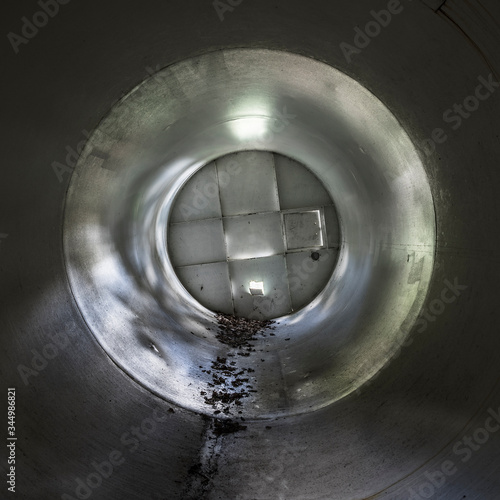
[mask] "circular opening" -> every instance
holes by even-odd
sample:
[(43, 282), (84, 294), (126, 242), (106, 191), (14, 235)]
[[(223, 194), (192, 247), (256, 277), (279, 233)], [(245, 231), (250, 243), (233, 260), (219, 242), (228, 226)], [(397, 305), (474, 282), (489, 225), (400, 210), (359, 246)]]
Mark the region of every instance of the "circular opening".
[(340, 242), (339, 222), (333, 201), (323, 185), (311, 171), (298, 162), (280, 154), (261, 151), (244, 151), (219, 158), (197, 171), (183, 186), (172, 205), (167, 238), (170, 262), (183, 286), (200, 304), (213, 311), (253, 319), (271, 319), (291, 314), (309, 304), (324, 288), (332, 275), (339, 254)]
[[(246, 418), (265, 418), (314, 411), (350, 394), (381, 370), (400, 349), (416, 320), (428, 290), (433, 267), (436, 231), (433, 202), (427, 177), (413, 143), (394, 115), (369, 91), (339, 70), (308, 58), (284, 52), (239, 49), (215, 52), (177, 63), (144, 82), (113, 108), (90, 138), (75, 169), (66, 199), (64, 237), (66, 267), (74, 297), (91, 331), (116, 364), (152, 392), (180, 406), (212, 416), (227, 409), (206, 402), (215, 390), (213, 372), (243, 372), (249, 388), (238, 410)], [(266, 259), (292, 263), (286, 276), (291, 306), (284, 308), (277, 295), (268, 303), (263, 302), (283, 284), (276, 266), (268, 268), (277, 275), (275, 291), (262, 265), (230, 282), (231, 267), (244, 267)], [(214, 263), (228, 267), (225, 301), (211, 287), (212, 281), (190, 282), (180, 269)], [(238, 328), (257, 332), (248, 345), (235, 347), (220, 331), (229, 316)], [(255, 310), (265, 318), (279, 317), (272, 330), (262, 331), (262, 321), (249, 318), (256, 303), (261, 305)], [(232, 184), (245, 184), (245, 191), (227, 198), (220, 194)], [(184, 227), (183, 238), (193, 238), (195, 243), (182, 247), (174, 233)], [(230, 393), (241, 380), (221, 381)], [(213, 207), (204, 197), (220, 204), (220, 212), (210, 213)], [(302, 179), (307, 176), (316, 187), (309, 192)], [(258, 231), (248, 230), (260, 219), (265, 221)], [(197, 184), (197, 179), (212, 175), (217, 179)], [(332, 259), (322, 260), (321, 255), (337, 252)], [(209, 221), (218, 231), (202, 229)], [(229, 315), (215, 315), (226, 305)], [(269, 196), (274, 181), (277, 193)], [(281, 170), (295, 174), (280, 177)], [(336, 227), (341, 221), (341, 241)], [(181, 210), (186, 196), (188, 210)]]

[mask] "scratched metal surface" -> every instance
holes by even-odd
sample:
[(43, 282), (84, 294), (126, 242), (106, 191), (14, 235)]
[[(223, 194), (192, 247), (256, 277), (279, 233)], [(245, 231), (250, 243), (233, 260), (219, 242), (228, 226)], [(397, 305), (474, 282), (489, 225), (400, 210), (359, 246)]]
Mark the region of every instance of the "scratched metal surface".
[[(3, 387), (17, 387), (17, 436), (16, 490), (19, 498), (164, 499), (301, 499), (349, 500), (375, 498), (497, 499), (500, 495), (498, 464), (500, 452), (498, 365), (498, 219), (499, 91), (491, 82), (500, 79), (498, 53), (500, 9), (496, 2), (447, 2), (436, 10), (420, 2), (402, 2), (403, 9), (365, 46), (345, 57), (340, 43), (354, 44), (355, 26), (364, 27), (372, 18), (371, 10), (387, 9), (387, 2), (318, 1), (311, 5), (293, 1), (243, 1), (220, 20), (212, 2), (182, 1), (140, 3), (92, 0), (84, 3), (69, 2), (15, 53), (8, 38), (4, 37), (2, 137), (4, 142), (0, 189), (1, 374)], [(130, 376), (99, 344), (71, 289), (63, 244), (64, 205), (77, 153), (113, 106), (151, 74), (174, 63), (222, 49), (275, 49), (305, 56), (335, 67), (367, 88), (391, 111), (416, 146), (428, 179), (436, 213), (436, 248), (433, 272), (419, 319), (411, 322), (408, 341), (372, 378), (345, 397), (314, 412), (246, 420), (246, 429), (220, 435), (209, 416), (150, 391), (140, 378)], [(3, 34), (20, 33), (24, 15), (31, 19), (41, 6), (26, 0), (4, 9), (1, 22)], [(483, 85), (476, 111), (442, 115), (474, 94)], [(6, 453), (0, 457), (1, 471), (7, 470)], [(359, 362), (360, 375), (371, 368)], [(1, 498), (12, 496), (3, 484)], [(1, 411), (6, 415), (6, 389)], [(436, 151), (429, 152), (433, 133)]]

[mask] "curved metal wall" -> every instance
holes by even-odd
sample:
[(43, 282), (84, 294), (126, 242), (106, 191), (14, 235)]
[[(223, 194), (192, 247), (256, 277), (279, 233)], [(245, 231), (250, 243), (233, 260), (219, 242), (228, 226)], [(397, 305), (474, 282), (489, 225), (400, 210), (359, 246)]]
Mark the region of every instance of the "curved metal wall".
[[(498, 284), (499, 156), (500, 6), (494, 1), (343, 0), (314, 2), (249, 0), (117, 2), (67, 2), (24, 1), (4, 7), (2, 18), (4, 44), (2, 135), (4, 140), (0, 204), (1, 359), (3, 432), (8, 440), (8, 388), (16, 388), (15, 440), (6, 441), (15, 452), (15, 490), (22, 499), (260, 499), (312, 500), (409, 499), (495, 499), (499, 497), (500, 422)], [(215, 433), (211, 418), (159, 399), (120, 369), (96, 341), (78, 307), (68, 279), (63, 247), (64, 206), (71, 175), (85, 143), (114, 105), (142, 81), (173, 63), (223, 49), (271, 49), (305, 56), (335, 67), (367, 88), (393, 113), (419, 151), (434, 200), (437, 236), (433, 275), (419, 318), (404, 326), (409, 336), (385, 366), (365, 384), (341, 400), (311, 413), (245, 421), (245, 431)], [(5, 446), (0, 461), (3, 473), (10, 471), (10, 449)], [(3, 481), (1, 497), (9, 498), (8, 482)]]

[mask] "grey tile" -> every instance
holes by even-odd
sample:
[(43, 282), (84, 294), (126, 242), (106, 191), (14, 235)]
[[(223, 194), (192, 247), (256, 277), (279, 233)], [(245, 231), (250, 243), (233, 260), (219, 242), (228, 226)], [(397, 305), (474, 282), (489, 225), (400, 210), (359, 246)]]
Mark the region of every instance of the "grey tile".
[(213, 311), (219, 311), (228, 314), (233, 314), (233, 307), (227, 262), (189, 266), (176, 269), (176, 273), (186, 289), (196, 300), (209, 309)]
[(318, 247), (322, 247), (324, 243), (323, 240), (322, 219), (320, 210), (302, 212), (286, 213), (283, 216), (284, 220), (286, 245), (288, 250)]
[[(284, 256), (274, 256), (264, 258), (229, 262), (230, 273), (232, 284), (234, 305), (236, 315), (258, 319), (267, 319), (281, 316), (291, 312), (291, 302), (288, 290), (288, 283)], [(250, 281), (263, 281), (264, 295), (252, 295), (250, 291)]]
[(207, 220), (203, 221), (197, 221), (175, 224), (170, 224), (167, 244), (174, 267), (222, 261), (226, 261), (226, 254), (222, 224), (222, 220)]
[(327, 239), (327, 243), (328, 247), (339, 247), (341, 241), (341, 237), (338, 217), (337, 212), (334, 206), (324, 207), (324, 216), (326, 229)]
[(177, 196), (172, 210), (170, 222), (181, 222), (204, 219), (214, 217), (221, 217), (221, 213), (218, 183), (216, 173), (215, 164), (211, 163), (201, 169), (190, 178), (181, 190)]
[(238, 259), (236, 260), (264, 257), (284, 253), (284, 245), (281, 218), (279, 213), (269, 213), (265, 214), (250, 215), (226, 218), (223, 219), (227, 248), (228, 259)]
[(279, 155), (275, 155), (276, 172), (280, 204), (282, 210), (306, 208), (311, 207), (318, 207), (332, 204), (332, 200), (323, 186), (316, 176), (308, 169), (301, 164), (289, 158)]
[(320, 255), (319, 260), (316, 261), (311, 258), (311, 251), (300, 252), (287, 254), (286, 258), (289, 286), (292, 306), (295, 311), (305, 306), (321, 292), (328, 282), (335, 267), (338, 256), (338, 251), (333, 249), (322, 249), (317, 251)]
[(219, 180), (222, 212), (223, 216), (247, 214), (270, 211), (279, 211), (279, 204), (277, 190), (273, 154), (264, 152), (243, 152), (229, 155), (216, 161)]

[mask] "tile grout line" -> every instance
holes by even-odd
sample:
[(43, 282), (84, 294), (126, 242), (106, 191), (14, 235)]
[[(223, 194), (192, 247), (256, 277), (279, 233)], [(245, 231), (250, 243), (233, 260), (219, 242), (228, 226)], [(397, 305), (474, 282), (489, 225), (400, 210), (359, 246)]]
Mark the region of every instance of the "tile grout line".
[(231, 215), (224, 216), (218, 217), (210, 217), (202, 219), (195, 219), (186, 221), (172, 222), (169, 224), (173, 226), (185, 224), (190, 224), (200, 222), (209, 221), (213, 220), (214, 221), (228, 219), (233, 219), (246, 217), (256, 215), (263, 215), (279, 214), (298, 213), (302, 213), (308, 211), (320, 210), (326, 208), (331, 207), (335, 208), (335, 205), (331, 204), (326, 205), (322, 205), (312, 206), (294, 209), (289, 209), (277, 211), (266, 211), (243, 214)]
[(232, 282), (230, 266), (228, 256), (228, 248), (223, 214), (221, 192), (219, 178), (219, 174), (218, 170), (217, 159), (214, 161), (216, 181), (218, 190), (218, 194), (220, 210), (221, 218), (220, 217), (222, 228), (224, 245), (226, 256), (226, 263), (229, 282), (229, 287), (231, 299), (232, 312), (235, 317), (236, 314), (233, 289)]
[(290, 288), (288, 268), (286, 254), (287, 256), (288, 247), (286, 237), (284, 221), (284, 215), (281, 209), (281, 203), (279, 194), (278, 177), (276, 167), (276, 157), (274, 153), (272, 154), (273, 162), (273, 168), (275, 183), (275, 187), (278, 204), (278, 208), (280, 209), (280, 218), (281, 230), (284, 247), (284, 251), (283, 258), (285, 273), (286, 287), (288, 294), (290, 308), (289, 313), (294, 311), (293, 306)]

